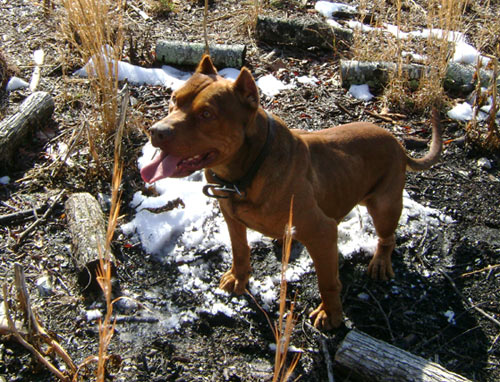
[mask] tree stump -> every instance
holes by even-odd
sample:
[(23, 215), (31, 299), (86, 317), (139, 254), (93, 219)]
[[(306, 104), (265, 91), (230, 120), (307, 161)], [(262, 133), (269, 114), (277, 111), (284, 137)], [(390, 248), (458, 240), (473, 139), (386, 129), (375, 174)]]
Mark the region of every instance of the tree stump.
[[(156, 59), (160, 62), (173, 65), (197, 65), (205, 51), (205, 44), (201, 43), (192, 43), (180, 41), (173, 41), (159, 40), (156, 46)], [(244, 64), (246, 53), (246, 45), (233, 45), (217, 44), (209, 46), (209, 52), (214, 65), (219, 68), (224, 68), (228, 67), (241, 68)]]
[(352, 330), (347, 335), (335, 355), (335, 361), (344, 368), (355, 374), (365, 381), (401, 382), (408, 381), (431, 382), (466, 382), (470, 380), (449, 371), (438, 364), (412, 354), (387, 343), (376, 339), (368, 335), (356, 330)]
[(256, 34), (258, 40), (273, 44), (299, 46), (297, 47), (308, 48), (315, 46), (328, 50), (343, 44), (349, 46), (353, 36), (352, 30), (345, 28), (335, 27), (330, 25), (318, 17), (309, 16), (290, 19), (284, 19), (266, 16), (258, 16), (256, 28)]
[(29, 134), (31, 134), (36, 127), (46, 123), (51, 116), (54, 110), (54, 101), (50, 94), (45, 92), (35, 92), (23, 101), (18, 112), (0, 122), (0, 167), (8, 167), (12, 162), (18, 148)]
[[(78, 282), (83, 287), (86, 294), (100, 292), (100, 288), (96, 278), (100, 256), (104, 257), (106, 249), (106, 225), (104, 216), (98, 201), (91, 195), (85, 192), (72, 194), (66, 202), (65, 207), (67, 221), (72, 240), (72, 257), (78, 273)], [(114, 255), (109, 251), (109, 255), (112, 268), (112, 276), (116, 278), (116, 269)]]

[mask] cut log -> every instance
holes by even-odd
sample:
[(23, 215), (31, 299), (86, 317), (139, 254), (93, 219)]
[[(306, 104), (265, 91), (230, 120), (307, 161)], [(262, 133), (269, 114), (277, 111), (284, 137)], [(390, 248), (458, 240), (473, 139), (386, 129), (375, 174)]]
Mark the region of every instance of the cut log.
[(388, 382), (392, 381), (397, 382), (411, 381), (432, 382), (465, 382), (470, 380), (447, 370), (438, 364), (412, 354), (387, 343), (376, 339), (357, 330), (353, 330), (347, 334), (335, 355), (335, 360), (342, 368), (347, 368), (350, 373), (353, 373), (363, 380)]
[[(78, 273), (78, 282), (83, 287), (85, 294), (91, 294), (100, 293), (100, 288), (96, 278), (100, 255), (104, 256), (106, 245), (106, 225), (104, 216), (98, 201), (91, 195), (85, 192), (72, 194), (66, 202), (65, 207), (67, 221), (72, 240), (72, 257)], [(112, 270), (112, 275), (116, 280), (116, 272), (115, 259), (110, 250), (109, 252), (110, 259)]]
[[(175, 41), (159, 40), (156, 46), (156, 58), (159, 62), (172, 65), (183, 65), (190, 66), (197, 65), (205, 51), (205, 44), (201, 43), (194, 43), (179, 41)], [(218, 44), (209, 46), (210, 56), (215, 66), (219, 68), (224, 68), (229, 67), (240, 68), (244, 65), (246, 53), (246, 46), (238, 44), (233, 45)]]
[(329, 50), (336, 48), (349, 46), (353, 38), (353, 34), (352, 30), (331, 25), (320, 18), (310, 16), (287, 19), (265, 16), (258, 16), (256, 28), (256, 36), (258, 40), (272, 44), (299, 46), (297, 47), (308, 48), (315, 46)]
[[(342, 86), (346, 88), (353, 84), (368, 84), (371, 90), (376, 92), (382, 90), (389, 80), (391, 74), (397, 70), (397, 65), (392, 62), (365, 62), (350, 60), (341, 60), (340, 68), (341, 74)], [(473, 66), (451, 62), (448, 65), (446, 76), (443, 83), (445, 90), (457, 94), (467, 94), (474, 90), (476, 82), (475, 75), (476, 68)], [(421, 77), (427, 74), (429, 70), (426, 66), (418, 64), (404, 64), (402, 70), (405, 77), (409, 81), (411, 86), (416, 88)], [(492, 71), (482, 69), (480, 72), (480, 78), (482, 86), (487, 87), (492, 83), (494, 77)], [(500, 79), (497, 79), (497, 86), (500, 86)]]
[(43, 124), (50, 118), (54, 110), (54, 101), (51, 95), (45, 92), (35, 92), (23, 101), (18, 112), (0, 122), (0, 167), (7, 167), (12, 163), (15, 154), (18, 148), (23, 142), (27, 136), (33, 132), (34, 128)]
[[(367, 84), (370, 88), (370, 90), (377, 92), (382, 90), (387, 85), (392, 73), (396, 72), (397, 68), (396, 64), (392, 62), (367, 62), (351, 60), (341, 60), (341, 65), (340, 65), (342, 85), (343, 87), (347, 88), (352, 85)], [(405, 77), (409, 82), (414, 81), (418, 82), (426, 69), (425, 66), (417, 64), (404, 64), (402, 70)]]
[[(444, 88), (449, 91), (461, 94), (467, 94), (473, 91), (476, 87), (477, 82), (476, 75), (476, 67), (472, 65), (466, 65), (453, 62), (448, 63), (446, 77), (444, 81)], [(480, 69), (480, 83), (482, 87), (488, 87), (495, 83), (495, 78), (492, 70)], [(500, 78), (496, 78), (496, 84), (500, 91)]]

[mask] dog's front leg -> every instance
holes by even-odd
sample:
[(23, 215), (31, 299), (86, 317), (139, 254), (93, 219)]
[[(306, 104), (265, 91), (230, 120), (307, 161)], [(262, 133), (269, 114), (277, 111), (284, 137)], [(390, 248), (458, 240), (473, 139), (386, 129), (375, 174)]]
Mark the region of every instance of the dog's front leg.
[(233, 292), (239, 295), (244, 293), (251, 273), (250, 258), (250, 249), (247, 242), (246, 226), (241, 223), (230, 216), (222, 210), (229, 231), (232, 247), (233, 260), (231, 270), (227, 271), (222, 277), (220, 283), (220, 288), (231, 293)]

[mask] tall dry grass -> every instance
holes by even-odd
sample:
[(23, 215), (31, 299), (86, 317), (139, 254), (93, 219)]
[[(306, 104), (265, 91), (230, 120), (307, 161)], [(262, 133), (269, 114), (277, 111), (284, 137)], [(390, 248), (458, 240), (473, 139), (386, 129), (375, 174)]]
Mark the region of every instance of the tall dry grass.
[(65, 11), (60, 23), (62, 33), (82, 59), (83, 63), (89, 63), (87, 69), (95, 101), (95, 109), (96, 113), (95, 120), (88, 124), (88, 138), (90, 150), (95, 161), (99, 163), (99, 155), (103, 152), (103, 148), (110, 136), (115, 133), (119, 101), (117, 96), (119, 91), (118, 76), (118, 61), (121, 57), (124, 39), (123, 16), (123, 2), (107, 0), (61, 0)]
[(293, 195), (290, 204), (289, 220), (284, 234), (282, 260), (279, 306), (279, 316), (278, 321), (274, 326), (273, 332), (276, 340), (276, 349), (275, 356), (273, 382), (284, 382), (288, 381), (297, 365), (300, 358), (300, 353), (296, 353), (289, 364), (286, 363), (288, 356), (291, 338), (298, 318), (294, 312), (295, 305), (295, 301), (291, 301), (289, 305), (287, 303), (287, 291), (288, 289), (286, 277), (286, 272), (288, 267), (291, 251), (291, 247), (293, 239)]
[[(373, 1), (361, 0), (359, 8), (360, 14), (360, 20), (367, 20), (369, 15), (375, 15), (371, 21), (371, 25), (374, 29), (370, 32), (363, 32), (360, 28), (355, 29), (353, 46), (351, 50), (354, 58), (362, 61), (388, 61), (396, 63), (396, 70), (389, 74), (389, 80), (383, 95), (386, 104), (408, 111), (420, 111), (432, 105), (441, 105), (446, 99), (443, 87), (443, 82), (449, 61), (453, 54), (453, 45), (448, 38), (452, 36), (451, 31), (464, 31), (464, 13), (468, 0), (428, 0), (423, 7), (415, 3), (405, 3), (401, 0), (377, 0)], [(418, 64), (422, 64), (428, 69), (418, 83), (408, 80), (402, 66), (409, 63), (418, 56)], [(426, 38), (418, 37), (409, 37), (401, 38), (404, 33), (422, 29), (433, 30), (439, 29), (442, 33), (429, 33)], [(387, 32), (384, 27), (388, 24), (395, 25), (396, 33), (392, 34)]]
[(273, 324), (267, 312), (261, 306), (253, 295), (247, 290), (248, 294), (263, 313), (267, 320), (275, 338), (276, 346), (274, 364), (274, 370), (272, 382), (285, 382), (289, 380), (295, 369), (300, 359), (300, 353), (295, 354), (287, 365), (287, 360), (289, 356), (289, 350), (293, 332), (297, 321), (297, 316), (294, 311), (295, 307), (295, 300), (287, 304), (287, 294), (288, 286), (286, 278), (286, 271), (288, 267), (291, 251), (291, 247), (293, 239), (293, 195), (290, 204), (289, 220), (285, 230), (283, 241), (279, 305), (279, 316), (277, 321)]
[(112, 266), (110, 258), (111, 244), (117, 224), (119, 215), (121, 194), (120, 188), (123, 172), (123, 168), (121, 163), (119, 145), (116, 144), (119, 140), (115, 139), (115, 156), (112, 186), (112, 200), (106, 236), (106, 248), (100, 252), (99, 267), (97, 271), (97, 280), (100, 286), (106, 301), (106, 313), (103, 320), (99, 320), (99, 344), (97, 362), (96, 378), (97, 382), (104, 382), (106, 377), (106, 367), (109, 360), (108, 349), (115, 330), (115, 321), (112, 320), (113, 309), (112, 290)]
[(100, 0), (61, 0), (65, 10), (65, 16), (61, 23), (61, 29), (76, 51), (81, 55), (83, 62), (88, 62), (87, 69), (95, 100), (94, 107), (95, 119), (88, 124), (88, 141), (90, 150), (96, 162), (100, 163), (100, 156), (103, 152), (104, 145), (109, 146), (108, 140), (114, 135), (114, 142), (112, 180), (112, 200), (106, 238), (106, 248), (100, 248), (100, 260), (97, 278), (106, 302), (106, 314), (99, 324), (99, 350), (97, 357), (90, 357), (88, 361), (97, 363), (96, 381), (105, 381), (107, 363), (110, 359), (108, 349), (115, 330), (115, 324), (112, 320), (113, 309), (112, 290), (112, 267), (110, 259), (110, 248), (118, 220), (121, 194), (120, 188), (123, 172), (121, 146), (124, 131), (128, 98), (128, 90), (126, 86), (123, 92), (119, 93), (118, 72), (118, 62), (121, 56), (123, 44), (123, 5), (122, 1)]

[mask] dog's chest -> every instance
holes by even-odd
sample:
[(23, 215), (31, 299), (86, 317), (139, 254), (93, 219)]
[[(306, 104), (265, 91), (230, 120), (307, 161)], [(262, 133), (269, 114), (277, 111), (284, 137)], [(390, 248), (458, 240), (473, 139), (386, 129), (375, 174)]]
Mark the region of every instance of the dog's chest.
[(256, 206), (251, 203), (245, 202), (228, 202), (221, 206), (227, 215), (245, 225), (246, 227), (259, 232), (267, 236), (275, 238), (281, 238), (284, 231), (284, 224), (278, 216), (266, 206)]

